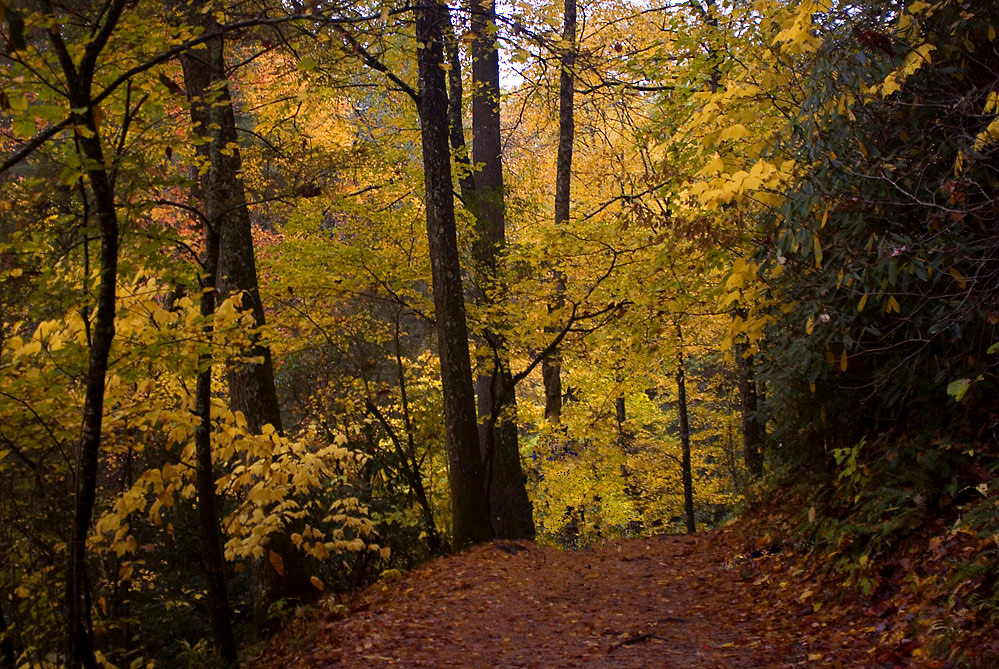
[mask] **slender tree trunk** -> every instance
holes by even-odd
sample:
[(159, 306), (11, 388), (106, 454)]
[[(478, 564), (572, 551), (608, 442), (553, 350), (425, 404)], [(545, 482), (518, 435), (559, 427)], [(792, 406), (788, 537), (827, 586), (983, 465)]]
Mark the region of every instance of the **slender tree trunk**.
[(468, 346), (468, 336), (454, 213), (449, 142), (447, 86), (443, 68), (443, 29), (447, 22), (447, 8), (433, 0), (419, 0), (416, 6), (416, 38), (423, 46), (417, 51), (420, 84), (419, 107), (425, 177), (427, 229), (430, 255), (444, 406), (445, 435), (448, 455), (452, 513), (453, 546), (457, 549), (492, 538), (484, 481), (484, 469), (479, 450), (475, 403)]
[[(574, 80), (577, 0), (564, 0), (563, 51), (561, 58), (559, 101), (559, 135), (556, 173), (555, 224), (562, 225), (568, 222), (570, 214), (571, 175), (574, 135)], [(546, 396), (545, 418), (556, 425), (560, 422), (562, 406), (561, 365), (560, 351), (556, 350), (542, 362), (542, 373)], [(559, 311), (564, 303), (565, 275), (556, 269), (554, 275), (554, 286), (555, 298), (551, 311)]]
[(449, 12), (444, 32), (446, 55), (448, 62), (448, 96), (449, 138), (454, 160), (458, 167), (457, 175), (461, 200), (469, 207), (474, 197), (475, 186), (472, 167), (465, 141), (462, 113), (463, 107), (463, 88), (461, 63), (458, 42)]
[[(217, 305), (232, 295), (242, 294), (241, 308), (252, 312), (256, 327), (266, 323), (258, 287), (250, 217), (240, 172), (242, 167), (237, 141), (234, 106), (229, 90), (223, 37), (207, 41), (206, 48), (185, 52), (181, 58), (193, 125), (208, 141), (197, 148), (209, 168), (202, 174), (199, 194), (206, 217), (217, 230), (219, 246), (215, 297)], [(246, 355), (256, 358), (261, 362), (231, 365), (227, 371), (230, 407), (244, 415), (249, 432), (260, 435), (263, 425), (270, 424), (281, 434), (282, 425), (270, 349), (255, 338)], [(265, 560), (257, 560), (251, 565), (258, 592), (254, 606), (254, 625), (259, 628), (263, 624), (268, 604), (278, 598), (294, 598), (312, 592), (305, 557), (291, 542), (288, 531), (272, 534), (269, 547), (283, 557), (284, 576), (280, 577)], [(186, 9), (187, 21), (208, 31), (217, 31), (218, 25), (212, 12), (202, 12), (204, 0), (197, 0)]]
[[(242, 292), (241, 309), (252, 311), (256, 327), (265, 325), (265, 315), (259, 290), (250, 216), (240, 172), (242, 168), (233, 105), (226, 72), (224, 42), (221, 36), (208, 41), (207, 48), (185, 52), (181, 57), (188, 96), (192, 101), (192, 120), (200, 126), (198, 132), (209, 135), (212, 143), (228, 149), (209, 154), (209, 145), (200, 146), (200, 153), (210, 160), (212, 190), (203, 188), (202, 198), (217, 213), (220, 241), (217, 303)], [(231, 408), (244, 413), (251, 433), (259, 434), (264, 424), (271, 424), (280, 433), (283, 429), (275, 385), (271, 350), (256, 339), (246, 354), (261, 361), (235, 365), (227, 371)], [(209, 32), (219, 28), (211, 12), (201, 13), (205, 0), (195, 0), (188, 10), (188, 20)]]
[(86, 543), (96, 499), (105, 387), (110, 349), (115, 336), (116, 296), (119, 244), (119, 228), (112, 180), (107, 168), (99, 129), (91, 104), (92, 82), (98, 58), (124, 10), (125, 0), (111, 0), (102, 21), (91, 34), (91, 39), (77, 60), (70, 56), (57, 25), (49, 33), (49, 39), (62, 68), (74, 117), (73, 127), (78, 128), (76, 138), (91, 189), (98, 222), (101, 247), (98, 291), (93, 326), (88, 332), (90, 348), (87, 372), (81, 436), (76, 454), (75, 500), (73, 520), (67, 548), (65, 659), (67, 665), (75, 669), (81, 664), (89, 668), (97, 666), (90, 620), (90, 601), (86, 568)]
[[(215, 312), (218, 295), (222, 233), (227, 224), (234, 174), (229, 174), (225, 166), (227, 147), (223, 128), (232, 110), (225, 83), (224, 71), (223, 40), (219, 38), (208, 41), (205, 49), (183, 54), (181, 60), (190, 106), (190, 113), (196, 132), (203, 133), (206, 141), (198, 147), (199, 154), (208, 164), (202, 172), (200, 186), (205, 244), (202, 267), (204, 275), (199, 305), (201, 314), (206, 320), (202, 333), (208, 343), (213, 337), (211, 318)], [(218, 654), (226, 665), (235, 665), (237, 657), (225, 576), (225, 564), (212, 456), (211, 391), (212, 357), (210, 352), (200, 355), (195, 397), (195, 410), (200, 422), (195, 432), (197, 505), (208, 594), (209, 613)], [(188, 20), (209, 30), (215, 29), (214, 18), (199, 11), (198, 5), (188, 7)]]
[(678, 359), (676, 373), (676, 380), (678, 388), (678, 405), (679, 423), (682, 451), (682, 476), (684, 499), (684, 509), (687, 532), (692, 533), (696, 531), (693, 501), (693, 494), (690, 431), (686, 390), (686, 384), (685, 361), (683, 353), (683, 344), (682, 331), (678, 323), (677, 327), (678, 345)]
[[(82, 436), (77, 454), (74, 519), (68, 553), (69, 569), (67, 584), (68, 628), (67, 661), (72, 666), (97, 667), (93, 639), (85, 623), (89, 618), (86, 565), (86, 543), (95, 504), (102, 428), (104, 393), (110, 349), (115, 335), (116, 291), (118, 252), (118, 223), (113, 192), (109, 176), (104, 167), (103, 151), (93, 118), (92, 110), (88, 109), (83, 120), (95, 135), (88, 137), (77, 136), (78, 142), (88, 163), (96, 166), (88, 172), (99, 223), (101, 243), (100, 274), (96, 313), (90, 340), (90, 354), (86, 381)], [(76, 104), (87, 108), (89, 96)]]
[(741, 400), (742, 422), (745, 465), (751, 476), (757, 479), (761, 478), (763, 474), (763, 458), (762, 445), (765, 435), (765, 431), (759, 415), (759, 401), (757, 383), (755, 376), (755, 357), (751, 355), (745, 356), (746, 345), (740, 345), (736, 347), (739, 376), (739, 387)]
[[(473, 94), (472, 101), (473, 159), (479, 168), (474, 175), (474, 190), (469, 203), (475, 218), (476, 232), (473, 248), (478, 297), (486, 305), (493, 304), (497, 294), (503, 293), (499, 269), (501, 252), (505, 246), (505, 215), (500, 117), (499, 57), (497, 46), (494, 0), (473, 0), (470, 16)], [(476, 380), (481, 451), (486, 471), (486, 484), (493, 532), (496, 537), (512, 539), (534, 538), (534, 525), (519, 453), (515, 395), (505, 343), (501, 335), (487, 327), (482, 337), (492, 350), (485, 369)], [(455, 122), (452, 114), (452, 134)]]
[(626, 419), (627, 421), (625, 396), (620, 396), (615, 399), (615, 416), (617, 425), (618, 439), (620, 445), (626, 450), (631, 443), (633, 436), (626, 428)]
[[(211, 436), (212, 432), (211, 406), (212, 356), (210, 351), (199, 355), (195, 400), (195, 412), (200, 420), (195, 430), (197, 507), (201, 531), (201, 553), (205, 568), (208, 596), (207, 601), (217, 652), (226, 666), (235, 666), (238, 657), (231, 621), (232, 613), (229, 605), (225, 574), (225, 563), (213, 468)], [(213, 335), (212, 318), (215, 312), (215, 284), (218, 270), (219, 236), (214, 223), (210, 219), (204, 226), (206, 233), (203, 267), (205, 277), (200, 298), (200, 312), (205, 321), (201, 332), (206, 342), (210, 343)]]

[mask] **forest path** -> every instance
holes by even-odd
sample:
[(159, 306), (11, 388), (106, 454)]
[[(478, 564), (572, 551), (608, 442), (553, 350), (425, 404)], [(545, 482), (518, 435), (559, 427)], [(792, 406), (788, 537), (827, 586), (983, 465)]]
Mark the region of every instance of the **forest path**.
[(745, 542), (726, 530), (610, 542), (599, 549), (565, 552), (527, 542), (495, 542), (432, 561), (397, 580), (377, 583), (363, 592), (341, 620), (318, 619), (282, 634), (252, 665), (294, 667), (519, 667), (523, 668), (596, 667), (634, 668), (787, 667), (811, 664), (823, 658), (822, 646), (841, 654), (845, 649), (813, 627), (793, 587), (759, 575), (752, 560), (738, 555), (746, 550)]

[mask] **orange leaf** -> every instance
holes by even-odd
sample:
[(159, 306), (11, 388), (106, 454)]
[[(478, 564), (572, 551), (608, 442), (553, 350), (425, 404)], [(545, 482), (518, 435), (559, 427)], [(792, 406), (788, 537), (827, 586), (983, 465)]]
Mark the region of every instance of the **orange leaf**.
[(272, 550), (269, 553), (269, 560), (271, 564), (275, 570), (280, 576), (284, 576), (285, 574), (284, 566), (282, 557), (277, 553)]

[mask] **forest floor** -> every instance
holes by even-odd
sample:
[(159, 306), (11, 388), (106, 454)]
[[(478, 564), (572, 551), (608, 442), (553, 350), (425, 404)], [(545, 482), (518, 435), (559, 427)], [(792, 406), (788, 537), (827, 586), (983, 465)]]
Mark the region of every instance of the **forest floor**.
[[(435, 560), (395, 580), (383, 580), (357, 593), (339, 613), (320, 607), (294, 620), (249, 665), (261, 667), (506, 667), (725, 668), (818, 666), (825, 667), (951, 667), (950, 663), (931, 659), (922, 641), (907, 632), (920, 622), (901, 605), (886, 606), (845, 593), (811, 592), (788, 548), (767, 550), (763, 540), (748, 537), (744, 529), (731, 528), (694, 534), (614, 541), (596, 549), (568, 552), (527, 542), (495, 542)], [(999, 656), (989, 653), (972, 667), (999, 667)]]

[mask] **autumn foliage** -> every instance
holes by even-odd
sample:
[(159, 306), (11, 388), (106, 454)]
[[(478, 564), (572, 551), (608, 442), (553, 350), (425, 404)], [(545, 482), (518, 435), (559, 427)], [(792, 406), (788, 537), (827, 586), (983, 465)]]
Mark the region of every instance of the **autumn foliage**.
[[(992, 0), (698, 0), (654, 6), (632, 1), (370, 4), (0, 0), (0, 666), (231, 666), (283, 624), (290, 625), (254, 662), (469, 664), (632, 666), (774, 666), (767, 661), (853, 666), (960, 666), (999, 654), (986, 628), (999, 610), (997, 460), (999, 95), (998, 5)], [(482, 617), (505, 621), (500, 629), (465, 633)], [(318, 645), (304, 652), (295, 633), (313, 635)], [(416, 649), (413, 640), (428, 629), (440, 636)]]

